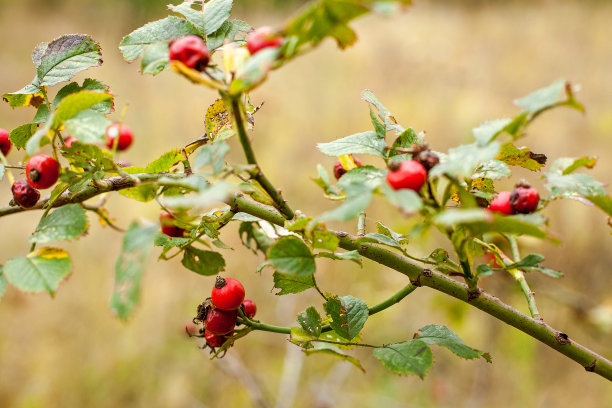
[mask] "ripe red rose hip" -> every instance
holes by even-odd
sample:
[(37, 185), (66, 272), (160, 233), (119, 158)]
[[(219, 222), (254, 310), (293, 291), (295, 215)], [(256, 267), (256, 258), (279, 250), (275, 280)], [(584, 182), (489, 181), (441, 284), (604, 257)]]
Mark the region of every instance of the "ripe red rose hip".
[(509, 215), (513, 214), (514, 212), (510, 204), (510, 199), (511, 193), (507, 191), (502, 191), (492, 200), (488, 208), (488, 210), (504, 214)]
[(394, 190), (403, 189), (410, 189), (418, 192), (426, 182), (427, 178), (427, 172), (423, 165), (414, 160), (405, 160), (398, 164), (396, 163), (391, 165), (386, 177), (388, 183)]
[(123, 124), (119, 128), (119, 123), (115, 123), (108, 127), (106, 131), (106, 146), (110, 149), (112, 149), (116, 139), (118, 136), (117, 149), (119, 151), (123, 151), (130, 147), (133, 141), (133, 132), (127, 125)]
[(537, 190), (526, 184), (520, 184), (515, 187), (510, 196), (509, 202), (514, 212), (526, 214), (534, 212), (538, 208), (539, 196)]
[(260, 27), (251, 33), (247, 38), (247, 47), (251, 55), (252, 55), (265, 48), (272, 47), (277, 47), (283, 44), (283, 37), (278, 34), (272, 27), (264, 26)]
[(12, 146), (12, 144), (9, 138), (10, 133), (5, 129), (0, 128), (0, 150), (5, 157), (9, 152)]
[(257, 309), (255, 302), (250, 299), (244, 299), (243, 304), (243, 310), (246, 317), (250, 319), (251, 318), (255, 316)]
[(209, 64), (210, 54), (208, 49), (202, 38), (196, 35), (188, 35), (171, 42), (169, 49), (169, 60), (179, 61), (188, 67), (194, 69), (201, 71)]
[(208, 311), (205, 322), (204, 323), (206, 332), (210, 332), (212, 334), (221, 336), (230, 333), (235, 327), (238, 314), (237, 310), (226, 311), (215, 308)]
[(216, 308), (227, 311), (239, 308), (243, 301), (245, 296), (245, 290), (242, 284), (238, 280), (231, 278), (224, 278), (219, 275), (216, 279), (215, 286), (213, 287), (211, 296), (212, 301)]
[(35, 188), (40, 189), (48, 188), (55, 184), (59, 176), (59, 165), (57, 161), (51, 157), (43, 154), (38, 154), (30, 158), (26, 164), (26, 177), (30, 185)]
[(161, 232), (171, 237), (183, 237), (185, 229), (175, 226), (175, 219), (169, 212), (163, 211), (160, 215)]
[[(338, 159), (335, 164), (334, 167), (334, 175), (336, 179), (340, 179), (347, 171), (342, 165), (341, 161)], [(362, 165), (361, 161), (356, 158), (352, 158), (355, 163), (357, 167), (363, 166)]]
[(11, 190), (13, 194), (14, 201), (20, 206), (24, 208), (30, 208), (34, 206), (38, 201), (40, 197), (40, 192), (29, 184), (26, 180), (18, 180), (13, 183)]
[(226, 337), (222, 335), (216, 335), (212, 333), (207, 330), (205, 330), (204, 335), (207, 345), (213, 348), (222, 346), (226, 339)]

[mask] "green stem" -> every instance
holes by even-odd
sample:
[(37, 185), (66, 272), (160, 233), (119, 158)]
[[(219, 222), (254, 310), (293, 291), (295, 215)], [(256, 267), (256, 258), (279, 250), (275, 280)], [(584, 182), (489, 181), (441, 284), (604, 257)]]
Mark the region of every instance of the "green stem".
[(237, 321), (256, 330), (272, 332), (284, 334), (291, 334), (291, 328), (287, 327), (276, 326), (263, 323), (251, 320), (250, 319), (238, 318)]
[(286, 219), (294, 219), (294, 213), (289, 207), (283, 198), (280, 191), (276, 189), (268, 179), (262, 172), (257, 162), (249, 139), (247, 133), (243, 118), (243, 110), (239, 95), (231, 99), (233, 117), (239, 139), (246, 157), (247, 163), (256, 166), (255, 170), (252, 174), (252, 178), (257, 181), (274, 202), (276, 207)]
[(369, 307), (369, 316), (380, 312), (398, 303), (407, 296), (419, 287), (410, 283), (387, 299), (373, 306)]
[[(529, 311), (533, 318), (538, 319), (542, 319), (537, 306), (534, 293), (530, 288), (528, 284), (523, 271), (519, 269), (509, 269), (508, 271), (515, 279), (518, 282), (521, 289), (524, 294), (528, 304)], [(517, 239), (513, 236), (504, 234), (503, 236), (507, 239), (510, 244), (514, 260), (514, 262), (519, 262), (521, 259)]]
[(358, 231), (357, 235), (359, 236), (363, 236), (365, 235), (365, 231), (366, 225), (365, 226), (366, 220), (366, 215), (365, 211), (362, 211), (359, 215), (358, 220), (358, 224), (357, 231)]

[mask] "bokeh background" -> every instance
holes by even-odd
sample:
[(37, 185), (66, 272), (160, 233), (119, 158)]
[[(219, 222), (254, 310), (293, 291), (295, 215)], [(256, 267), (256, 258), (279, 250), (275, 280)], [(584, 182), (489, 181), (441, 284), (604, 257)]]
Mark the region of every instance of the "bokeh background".
[[(422, 288), (394, 307), (368, 320), (365, 342), (378, 343), (408, 340), (417, 329), (429, 323), (447, 324), (471, 346), (491, 352), (493, 363), (460, 360), (444, 349), (434, 348), (435, 363), (425, 379), (391, 375), (367, 351), (356, 351), (367, 373), (325, 355), (306, 358), (281, 335), (257, 332), (238, 342), (225, 359), (213, 362), (183, 330), (199, 303), (208, 295), (214, 280), (185, 270), (178, 261), (157, 262), (154, 250), (145, 275), (140, 305), (128, 322), (119, 322), (108, 309), (114, 264), (123, 236), (104, 227), (90, 214), (91, 233), (77, 241), (58, 244), (73, 256), (73, 273), (54, 296), (22, 294), (10, 286), (0, 303), (0, 407), (377, 407), (612, 407), (611, 384), (523, 334), (466, 305)], [(354, 23), (360, 41), (342, 53), (329, 40), (313, 52), (288, 64), (252, 95), (253, 102), (266, 102), (256, 117), (254, 144), (262, 167), (294, 207), (312, 215), (333, 207), (308, 178), (315, 176), (317, 162), (331, 170), (333, 160), (318, 153), (315, 144), (370, 129), (367, 105), (359, 97), (361, 90), (371, 88), (403, 125), (426, 131), (431, 147), (441, 151), (470, 140), (472, 128), (485, 120), (519, 113), (510, 101), (563, 77), (583, 87), (577, 98), (588, 107), (585, 115), (564, 108), (546, 114), (535, 122), (523, 143), (553, 159), (597, 154), (601, 161), (589, 174), (609, 184), (612, 179), (612, 4), (607, 1), (418, 1), (404, 13), (388, 18), (369, 16)], [(121, 37), (148, 21), (166, 17), (165, 1), (154, 0), (0, 0), (0, 92), (16, 91), (34, 77), (29, 53), (37, 44), (65, 33), (88, 33), (103, 45), (104, 65), (77, 76), (78, 81), (90, 75), (108, 84), (117, 96), (114, 120), (129, 102), (126, 120), (135, 131), (135, 145), (121, 157), (139, 165), (201, 136), (204, 111), (215, 99), (215, 93), (195, 87), (170, 71), (155, 77), (140, 75), (137, 64), (125, 64), (117, 47)], [(612, 259), (610, 228), (603, 213), (575, 201), (554, 202), (546, 210), (552, 233), (563, 241), (561, 245), (522, 240), (523, 250), (545, 254), (546, 265), (566, 273), (562, 280), (529, 275), (542, 315), (550, 324), (608, 357), (612, 357), (612, 297), (609, 290)], [(272, 293), (271, 272), (254, 273), (263, 258), (240, 247), (235, 224), (225, 229), (223, 239), (235, 249), (224, 251), (228, 276), (239, 278), (258, 305), (258, 318), (277, 325), (293, 325), (296, 314), (320, 300), (314, 292), (278, 297)], [(403, 276), (365, 260), (363, 268), (347, 263), (319, 261), (317, 274), (319, 283), (326, 291), (357, 296), (370, 304), (381, 301), (407, 282)], [(37, 212), (0, 218), (0, 262), (28, 253), (27, 237), (37, 224)], [(304, 2), (280, 0), (251, 2), (236, 0), (235, 15), (255, 25), (281, 25)], [(117, 195), (110, 198), (111, 216), (124, 227), (137, 216), (156, 221), (160, 210), (153, 204), (135, 203)], [(500, 274), (483, 282), (489, 291), (527, 313), (523, 296), (511, 279)], [(386, 204), (377, 202), (367, 216), (370, 232), (378, 219), (402, 232), (412, 224)], [(31, 119), (33, 110), (12, 110), (5, 102), (0, 105), (0, 127), (11, 129)], [(415, 254), (426, 254), (441, 244), (435, 233), (410, 247)], [(539, 174), (517, 171), (517, 177), (524, 177), (543, 191)], [(6, 179), (0, 182), (0, 202), (8, 203), (11, 189)], [(236, 148), (229, 158), (240, 163), (242, 155)], [(512, 182), (503, 180), (498, 187), (509, 188)], [(12, 162), (22, 156), (12, 152)]]

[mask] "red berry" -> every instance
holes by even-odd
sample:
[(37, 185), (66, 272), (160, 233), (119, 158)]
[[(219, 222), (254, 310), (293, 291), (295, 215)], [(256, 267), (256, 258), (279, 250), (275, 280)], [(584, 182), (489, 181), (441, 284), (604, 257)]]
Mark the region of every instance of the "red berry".
[(539, 200), (539, 195), (536, 189), (533, 188), (528, 185), (518, 185), (512, 192), (510, 196), (509, 201), (510, 205), (514, 211), (513, 212), (526, 214), (534, 212), (537, 209)]
[(274, 29), (268, 26), (264, 26), (257, 29), (250, 34), (247, 39), (247, 47), (251, 55), (255, 54), (262, 49), (269, 47), (277, 47), (283, 44), (283, 37), (276, 33)]
[(244, 300), (245, 290), (242, 284), (238, 280), (231, 278), (224, 278), (219, 275), (216, 279), (215, 286), (213, 287), (211, 296), (212, 301), (216, 308), (227, 311), (238, 309)]
[(26, 164), (26, 176), (29, 184), (33, 187), (40, 189), (48, 188), (55, 184), (59, 176), (59, 165), (57, 161), (51, 157), (42, 154), (38, 154), (30, 158)]
[(209, 332), (216, 335), (224, 335), (230, 333), (235, 327), (238, 314), (237, 310), (226, 311), (215, 308), (207, 312), (205, 323), (204, 321), (205, 331)]
[(161, 229), (162, 233), (167, 235), (171, 237), (183, 237), (185, 230), (176, 226), (175, 223), (175, 218), (168, 212), (165, 211), (161, 213), (160, 218)]
[(34, 206), (38, 201), (40, 197), (39, 191), (33, 187), (25, 180), (18, 180), (13, 183), (11, 190), (13, 194), (14, 201), (19, 205), (24, 208), (30, 208)]
[(485, 262), (488, 264), (492, 264), (490, 265), (494, 268), (502, 268), (503, 266), (498, 263), (497, 260), (497, 259), (493, 253), (489, 252), (485, 254)]
[(205, 330), (204, 335), (207, 345), (214, 348), (214, 347), (218, 347), (222, 346), (226, 339), (226, 337), (222, 335), (217, 335), (212, 333), (207, 330)]
[(427, 172), (423, 165), (414, 160), (405, 160), (398, 165), (392, 166), (387, 174), (386, 179), (389, 185), (395, 190), (402, 189), (411, 189), (418, 192), (426, 182), (427, 178)]
[(513, 214), (514, 212), (510, 204), (510, 197), (511, 193), (507, 191), (502, 191), (492, 200), (488, 208), (488, 210), (504, 214), (509, 215)]
[(196, 35), (188, 35), (174, 41), (170, 44), (169, 51), (169, 59), (182, 62), (187, 67), (201, 71), (209, 64), (210, 54), (208, 49), (202, 38)]
[(117, 150), (120, 151), (126, 150), (132, 144), (133, 140), (133, 134), (131, 129), (126, 125), (122, 124), (120, 129), (118, 122), (109, 126), (106, 131), (106, 146), (110, 149), (112, 149), (115, 142), (115, 138), (118, 136), (119, 139), (117, 143)]
[(77, 141), (79, 140), (74, 137), (70, 136), (64, 140), (64, 142), (67, 148), (71, 148), (73, 142), (79, 142)]
[(0, 150), (5, 157), (9, 152), (12, 146), (12, 144), (9, 138), (10, 133), (5, 129), (0, 128)]
[(243, 309), (244, 313), (249, 319), (255, 316), (257, 309), (255, 302), (250, 299), (244, 299), (243, 304)]
[[(347, 171), (342, 165), (341, 161), (338, 159), (335, 164), (334, 167), (334, 175), (336, 179), (338, 179), (344, 175)], [(352, 158), (355, 163), (357, 167), (363, 166), (362, 165), (362, 163), (356, 158)]]

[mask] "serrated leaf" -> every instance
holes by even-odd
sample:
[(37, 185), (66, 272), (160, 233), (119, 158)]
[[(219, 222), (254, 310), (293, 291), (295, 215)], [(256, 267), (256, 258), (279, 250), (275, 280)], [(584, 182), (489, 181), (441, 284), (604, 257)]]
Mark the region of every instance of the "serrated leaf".
[(203, 13), (201, 9), (197, 10), (192, 7), (196, 1), (188, 0), (178, 5), (168, 5), (168, 8), (174, 12), (180, 14), (194, 26), (198, 31), (200, 36), (205, 36), (204, 27), (204, 20)]
[(597, 157), (592, 157), (584, 156), (577, 159), (571, 158), (561, 158), (556, 160), (551, 166), (551, 171), (554, 172), (560, 173), (563, 175), (567, 175), (572, 173), (576, 170), (582, 167), (585, 167), (589, 169), (593, 168), (597, 162)]
[(50, 213), (40, 221), (33, 234), (29, 239), (29, 242), (44, 243), (66, 240), (75, 239), (87, 232), (88, 224), (84, 209), (78, 204), (70, 204), (58, 208)]
[[(394, 130), (398, 135), (404, 132), (404, 128), (400, 126), (395, 118), (388, 109), (384, 106), (380, 102), (370, 90), (364, 90), (361, 94), (361, 98), (369, 104), (370, 104), (370, 111), (372, 116), (374, 107), (378, 111), (377, 116), (384, 125), (383, 129), (377, 131), (379, 137), (384, 138), (385, 133), (388, 131)], [(372, 121), (378, 122), (375, 117), (372, 117)]]
[(122, 249), (115, 266), (115, 280), (113, 292), (110, 303), (111, 308), (117, 315), (120, 319), (125, 319), (131, 314), (139, 299), (140, 289), (140, 285), (146, 262), (156, 235), (158, 226), (154, 225), (141, 226), (134, 221), (130, 226), (124, 235)]
[(352, 250), (354, 251), (349, 251), (340, 253), (326, 252), (321, 252), (315, 255), (319, 257), (327, 258), (335, 260), (349, 260), (354, 262), (362, 266), (361, 257), (357, 250)]
[(37, 130), (37, 124), (28, 123), (20, 126), (12, 130), (9, 137), (10, 140), (16, 148), (21, 149), (25, 148), (27, 142)]
[(290, 275), (278, 272), (274, 272), (273, 276), (274, 284), (274, 288), (281, 290), (274, 294), (279, 295), (294, 294), (299, 293), (306, 290), (314, 287), (313, 275), (301, 276)]
[(44, 104), (43, 104), (39, 106), (35, 115), (31, 122), (31, 124), (38, 124), (43, 123), (48, 121), (49, 115), (50, 114), (48, 105)]
[(365, 370), (359, 361), (359, 360), (352, 356), (345, 354), (335, 345), (323, 342), (314, 342), (312, 348), (308, 348), (303, 350), (305, 354), (309, 356), (315, 354), (325, 354), (330, 355), (338, 359), (349, 362), (355, 366), (360, 370), (365, 373)]
[(515, 101), (516, 105), (523, 108), (533, 116), (535, 116), (545, 110), (558, 106), (565, 105), (584, 112), (584, 107), (574, 99), (571, 85), (566, 80), (560, 80), (548, 86), (537, 90), (526, 96)]
[(319, 337), (321, 333), (321, 317), (315, 308), (311, 306), (297, 316), (297, 320), (301, 327), (310, 335), (314, 337)]
[(145, 172), (150, 173), (158, 173), (169, 172), (170, 168), (179, 163), (183, 158), (181, 153), (178, 149), (174, 149), (165, 153), (157, 159), (148, 164), (146, 168), (145, 167)]
[(79, 72), (92, 67), (101, 65), (102, 61), (101, 49), (100, 45), (87, 35), (71, 34), (57, 38), (49, 43), (40, 56), (40, 62), (37, 66), (37, 76), (40, 86), (50, 86), (70, 79)]
[(491, 358), (489, 354), (479, 350), (474, 349), (466, 345), (461, 338), (447, 327), (442, 325), (428, 325), (419, 329), (419, 334), (414, 338), (422, 341), (427, 344), (435, 344), (446, 348), (462, 358), (471, 359), (482, 357), (488, 362), (491, 362)]
[(506, 118), (497, 119), (485, 122), (472, 130), (474, 136), (476, 140), (480, 146), (485, 146), (497, 137), (504, 129), (508, 125), (512, 122), (512, 119)]
[(56, 129), (67, 120), (73, 118), (78, 113), (94, 106), (100, 103), (111, 100), (115, 96), (109, 93), (96, 91), (84, 90), (66, 96), (62, 99), (57, 108), (53, 117), (52, 128)]
[(11, 93), (6, 93), (2, 95), (4, 101), (6, 101), (12, 108), (32, 106), (32, 107), (39, 108), (44, 102), (44, 96), (39, 87), (39, 80), (35, 77), (31, 83), (19, 90)]
[(338, 182), (338, 186), (344, 190), (350, 190), (350, 185), (359, 184), (367, 187), (372, 190), (378, 187), (385, 181), (386, 171), (382, 169), (379, 169), (373, 166), (360, 166), (350, 170), (343, 175)]
[(422, 200), (418, 193), (410, 189), (403, 189), (395, 190), (386, 183), (382, 185), (381, 191), (390, 204), (398, 208), (405, 213), (410, 214), (418, 212), (423, 206)]
[(519, 269), (535, 267), (545, 260), (545, 257), (539, 254), (530, 254), (525, 257), (518, 262), (513, 263), (510, 265), (506, 266), (506, 269)]
[(169, 44), (164, 41), (148, 45), (144, 50), (140, 65), (142, 74), (147, 74), (156, 75), (165, 69), (169, 62)]
[(26, 257), (15, 258), (8, 260), (4, 266), (3, 273), (7, 280), (22, 291), (31, 292), (40, 292), (45, 291), (53, 294), (57, 289), (61, 281), (69, 275), (71, 271), (71, 261), (68, 254), (64, 250), (56, 248), (45, 247), (37, 250), (31, 253)]
[(344, 337), (350, 340), (357, 336), (363, 327), (369, 315), (369, 310), (365, 302), (357, 298), (350, 296), (334, 297), (328, 299), (324, 306), (326, 313), (332, 317), (332, 321), (330, 325), (335, 332)]
[(601, 196), (590, 196), (584, 197), (588, 200), (594, 204), (607, 214), (608, 216), (612, 217), (612, 200), (608, 195), (605, 195)]
[(551, 173), (545, 173), (546, 180), (547, 182), (545, 186), (551, 193), (551, 197), (570, 197), (576, 195), (588, 197), (589, 196), (604, 196), (606, 193), (602, 183), (585, 174), (576, 173), (564, 175), (560, 175), (555, 173), (549, 172)]
[(487, 179), (499, 179), (511, 176), (511, 172), (508, 166), (503, 162), (499, 160), (491, 160), (483, 163), (477, 168), (476, 173), (472, 174), (471, 178), (474, 179), (482, 178)]
[(111, 125), (111, 121), (106, 118), (103, 114), (90, 109), (86, 109), (78, 113), (63, 123), (72, 136), (84, 143), (100, 143), (105, 141), (105, 137), (106, 129)]
[(219, 174), (223, 170), (225, 163), (225, 156), (230, 150), (229, 144), (223, 141), (217, 141), (216, 143), (204, 145), (200, 149), (196, 158), (193, 163), (193, 167), (197, 169), (204, 166), (209, 165), (212, 167), (212, 174), (215, 175)]
[(213, 141), (221, 129), (232, 126), (231, 116), (222, 98), (218, 98), (213, 104), (208, 107), (205, 118), (206, 131), (209, 138)]
[(529, 271), (534, 271), (542, 273), (550, 277), (555, 278), (560, 278), (564, 276), (563, 273), (560, 272), (552, 269), (540, 267), (533, 267), (535, 268), (530, 268)]
[(332, 220), (347, 221), (356, 217), (367, 208), (372, 199), (372, 193), (366, 186), (360, 194), (354, 194), (348, 197), (346, 201), (339, 206), (322, 214), (317, 219), (321, 221)]
[[(226, 39), (230, 42), (233, 42), (239, 44), (245, 43), (246, 33), (250, 32), (252, 28), (249, 24), (243, 21), (233, 19), (235, 20), (225, 21), (220, 28), (206, 37), (206, 43), (208, 48), (211, 52), (223, 45)], [(244, 34), (240, 37), (237, 35), (242, 32)]]
[(188, 21), (182, 18), (174, 16), (169, 17), (149, 23), (135, 30), (123, 38), (120, 44), (119, 48), (122, 53), (125, 60), (129, 62), (135, 60), (142, 54), (147, 45), (163, 41), (170, 41), (191, 34), (198, 34), (198, 30)]
[(433, 353), (426, 343), (421, 340), (412, 340), (404, 343), (393, 344), (383, 347), (374, 349), (373, 356), (380, 360), (385, 367), (394, 373), (402, 375), (407, 374), (414, 374), (423, 379), (433, 362)]
[(201, 275), (208, 276), (213, 276), (224, 270), (226, 265), (223, 257), (220, 253), (212, 251), (198, 249), (191, 246), (185, 247), (182, 263), (186, 268)]
[(434, 217), (434, 222), (443, 227), (453, 227), (458, 225), (462, 225), (468, 228), (472, 233), (477, 234), (488, 232), (493, 232), (533, 236), (539, 238), (546, 238), (546, 232), (541, 229), (547, 220), (539, 214), (520, 214), (511, 216), (507, 216), (496, 214), (484, 209), (447, 209)]
[(472, 175), (476, 168), (486, 162), (496, 158), (500, 150), (500, 144), (497, 142), (492, 142), (485, 146), (480, 146), (476, 144), (461, 145), (457, 147), (449, 149), (448, 155), (442, 157), (440, 163), (431, 169), (430, 176), (439, 176), (446, 174), (459, 178), (467, 177)]
[(235, 75), (235, 78), (230, 85), (230, 94), (235, 96), (251, 90), (255, 88), (264, 81), (268, 74), (275, 66), (280, 54), (280, 49), (277, 47), (269, 47), (259, 51), (254, 55), (247, 59), (245, 63), (239, 67)]
[(230, 13), (232, 8), (233, 0), (210, 0), (205, 5), (203, 10), (205, 35), (208, 35), (213, 33), (220, 28), (225, 21), (230, 17)]
[(330, 184), (330, 179), (328, 174), (324, 167), (320, 164), (317, 164), (318, 178), (311, 178), (324, 192), (326, 198), (330, 199), (337, 200), (345, 198), (341, 191), (335, 186)]
[(387, 146), (385, 140), (378, 138), (375, 131), (369, 131), (355, 134), (327, 143), (318, 143), (317, 146), (321, 152), (329, 156), (333, 156), (335, 157), (348, 154), (368, 154), (386, 158), (386, 153), (385, 149)]
[(424, 134), (422, 133), (417, 134), (412, 128), (408, 128), (403, 131), (394, 141), (392, 145), (392, 149), (388, 153), (388, 157), (398, 161), (408, 160), (412, 158), (412, 155), (408, 153), (400, 153), (393, 149), (402, 148), (410, 148), (414, 144), (422, 144), (424, 141)]
[(526, 147), (518, 148), (511, 143), (506, 143), (501, 148), (496, 158), (497, 159), (509, 165), (518, 166), (534, 171), (538, 171), (546, 164), (547, 158), (544, 154), (533, 153)]
[(315, 273), (315, 264), (314, 257), (305, 243), (300, 239), (294, 236), (285, 236), (278, 240), (268, 251), (268, 259), (275, 268), (279, 272), (300, 277), (309, 276)]

